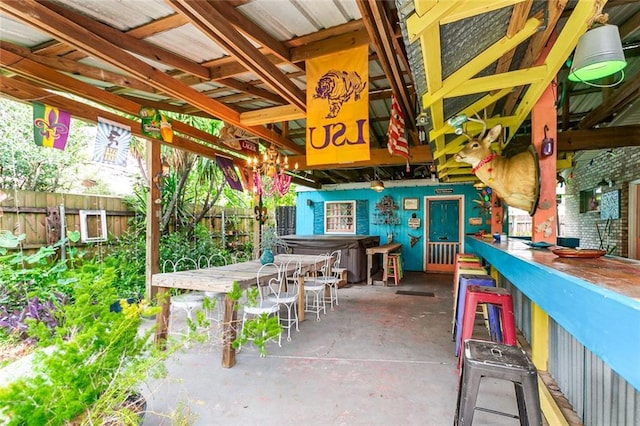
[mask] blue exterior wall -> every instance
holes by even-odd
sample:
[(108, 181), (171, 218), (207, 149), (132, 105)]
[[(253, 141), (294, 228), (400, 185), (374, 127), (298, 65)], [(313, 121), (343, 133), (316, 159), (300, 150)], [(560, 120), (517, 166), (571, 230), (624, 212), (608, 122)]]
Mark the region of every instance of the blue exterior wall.
[[(425, 183), (409, 186), (388, 186), (380, 193), (371, 190), (368, 186), (341, 189), (338, 187), (327, 190), (317, 190), (301, 191), (297, 193), (296, 208), (296, 235), (314, 235), (314, 218), (318, 203), (329, 201), (349, 201), (366, 200), (368, 205), (367, 212), (368, 224), (364, 228), (364, 232), (357, 232), (361, 235), (375, 235), (380, 237), (380, 243), (384, 245), (387, 241), (387, 233), (392, 230), (395, 242), (401, 243), (405, 270), (412, 271), (423, 271), (424, 245), (426, 239), (425, 232), (424, 196), (442, 196), (463, 195), (464, 223), (464, 234), (473, 234), (482, 229), (489, 230), (488, 224), (483, 227), (469, 225), (468, 217), (480, 217), (480, 212), (473, 200), (479, 198), (479, 192), (469, 184), (434, 184), (429, 181), (419, 181)], [(375, 206), (385, 195), (389, 195), (399, 207), (396, 212), (400, 220), (400, 224), (393, 227), (386, 225), (374, 225)], [(403, 210), (403, 201), (405, 197), (419, 198), (419, 210)], [(408, 221), (413, 212), (421, 219), (420, 228), (414, 230), (408, 227)], [(422, 238), (411, 248), (409, 234)], [(453, 192), (441, 193), (436, 193), (449, 190)], [(452, 220), (452, 226), (456, 223)], [(462, 235), (461, 241), (465, 239)]]

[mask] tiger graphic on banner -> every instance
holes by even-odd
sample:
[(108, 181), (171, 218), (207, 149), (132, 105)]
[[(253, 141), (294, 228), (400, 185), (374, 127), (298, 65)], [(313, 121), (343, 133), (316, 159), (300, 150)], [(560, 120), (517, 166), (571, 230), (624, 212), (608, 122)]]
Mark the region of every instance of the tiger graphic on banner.
[(368, 88), (368, 46), (361, 46), (353, 49), (311, 59), (306, 62), (307, 82), (307, 136), (306, 153), (308, 165), (317, 165), (359, 162), (370, 159), (369, 139)]
[(327, 99), (329, 106), (329, 112), (324, 118), (335, 118), (339, 112), (343, 103), (347, 101), (353, 96), (356, 101), (360, 99), (360, 94), (365, 88), (367, 83), (362, 81), (358, 73), (345, 71), (331, 70), (321, 77), (316, 86), (314, 98), (319, 99)]

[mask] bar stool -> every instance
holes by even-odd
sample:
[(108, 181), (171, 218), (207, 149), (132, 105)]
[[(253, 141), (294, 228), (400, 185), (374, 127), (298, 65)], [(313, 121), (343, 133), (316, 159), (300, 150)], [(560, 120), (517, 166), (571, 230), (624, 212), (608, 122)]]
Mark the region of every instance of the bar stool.
[(388, 255), (387, 272), (387, 279), (393, 278), (395, 286), (398, 286), (399, 281), (402, 277), (402, 273), (400, 253), (391, 253)]
[[(490, 335), (491, 340), (501, 342), (507, 345), (513, 346), (517, 346), (515, 320), (514, 318), (512, 297), (507, 289), (498, 287), (490, 287), (474, 285), (468, 285), (466, 293), (466, 300), (464, 304), (463, 318), (460, 336), (460, 343), (472, 337), (477, 305), (482, 303), (489, 304), (491, 330)], [(458, 365), (459, 369), (463, 360), (460, 356)], [(501, 324), (502, 330), (499, 329)]]
[(470, 262), (460, 262), (460, 266), (456, 267), (454, 271), (453, 305), (452, 312), (452, 339), (455, 337), (457, 325), (456, 324), (458, 306), (463, 306), (460, 303), (460, 287), (459, 283), (460, 279), (460, 275), (464, 274), (475, 275), (489, 275), (486, 269), (479, 264), (475, 264)]
[(537, 381), (537, 370), (524, 351), (516, 346), (510, 346), (492, 342), (470, 339), (464, 342), (462, 373), (459, 384), (456, 412), (454, 425), (472, 425), (475, 410), (513, 417), (514, 415), (483, 407), (477, 407), (476, 403), (481, 380), (483, 377), (501, 379), (511, 381), (514, 385), (518, 409), (518, 418), (521, 425), (542, 426), (542, 416), (540, 406)]
[[(460, 279), (459, 298), (456, 316), (455, 337), (455, 355), (459, 356), (461, 346), (464, 340), (462, 338), (463, 326), (467, 317), (465, 315), (469, 298), (469, 293), (468, 288), (472, 286), (479, 286), (495, 288), (496, 282), (491, 276), (487, 275), (485, 270), (485, 275), (481, 275), (461, 274)], [(489, 325), (488, 328), (489, 334), (495, 341), (502, 341), (502, 336), (500, 330), (500, 313), (497, 306), (489, 305), (485, 311), (486, 319)], [(471, 323), (471, 331), (473, 331), (473, 324), (475, 320), (477, 305), (473, 305), (473, 311), (469, 314)], [(467, 338), (471, 337), (470, 334)]]

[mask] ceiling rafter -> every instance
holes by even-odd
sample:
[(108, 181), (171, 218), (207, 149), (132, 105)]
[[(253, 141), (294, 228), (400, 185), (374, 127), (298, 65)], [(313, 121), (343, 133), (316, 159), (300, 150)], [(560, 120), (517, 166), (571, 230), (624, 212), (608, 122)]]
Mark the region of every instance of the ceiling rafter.
[[(45, 66), (5, 50), (0, 50), (0, 64), (5, 68), (19, 74), (44, 86), (57, 90), (62, 90), (107, 106), (131, 115), (137, 115), (142, 104), (105, 91), (56, 71)], [(208, 133), (185, 124), (177, 120), (173, 120), (172, 124), (175, 131), (182, 133), (213, 144), (219, 143), (218, 138)]]
[[(21, 81), (0, 75), (0, 87), (3, 93), (7, 94), (23, 102), (29, 102), (33, 99), (40, 99), (45, 98), (47, 103), (55, 107), (63, 109), (71, 113), (74, 117), (96, 124), (99, 117), (108, 119), (130, 127), (133, 134), (146, 139), (147, 137), (140, 132), (140, 122), (87, 105), (82, 105), (71, 99), (51, 93), (42, 89)], [(216, 153), (220, 153), (229, 154), (227, 148), (221, 149), (215, 146), (208, 146), (194, 142), (184, 137), (175, 134), (171, 144), (158, 140), (151, 140), (155, 143), (160, 143), (174, 148), (183, 149), (190, 152), (210, 158), (214, 158)]]
[(626, 81), (619, 87), (600, 105), (594, 109), (581, 120), (578, 125), (578, 129), (588, 129), (601, 122), (614, 114), (634, 100), (640, 99), (640, 74), (637, 74)]
[(225, 105), (211, 99), (165, 74), (128, 53), (118, 49), (114, 49), (111, 43), (86, 29), (32, 0), (26, 0), (20, 3), (8, 2), (0, 3), (0, 9), (19, 20), (24, 22), (47, 33), (54, 34), (58, 38), (71, 45), (129, 73), (136, 78), (146, 82), (160, 90), (186, 102), (197, 106), (213, 116), (242, 128), (247, 131), (277, 145), (297, 153), (303, 153), (305, 148), (282, 138), (274, 132), (259, 126), (246, 127), (239, 120), (239, 113)]
[(384, 7), (384, 3), (375, 1), (365, 0), (356, 0), (362, 16), (364, 24), (376, 51), (382, 68), (396, 98), (404, 114), (405, 120), (405, 126), (409, 129), (415, 146), (419, 144), (416, 133), (414, 108), (409, 91), (405, 84), (403, 72), (398, 59), (398, 54), (394, 46), (395, 33), (392, 28)]
[(193, 25), (208, 37), (217, 43), (247, 69), (253, 72), (276, 92), (293, 105), (306, 112), (306, 101), (304, 92), (293, 83), (280, 69), (267, 59), (241, 34), (232, 26), (218, 10), (208, 3), (191, 0), (169, 0), (171, 6), (181, 13), (185, 14)]

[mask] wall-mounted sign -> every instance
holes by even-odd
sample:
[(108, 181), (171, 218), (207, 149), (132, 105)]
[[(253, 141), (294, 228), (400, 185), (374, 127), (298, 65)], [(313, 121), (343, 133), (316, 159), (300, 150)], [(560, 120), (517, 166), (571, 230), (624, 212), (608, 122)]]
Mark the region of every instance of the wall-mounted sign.
[(482, 225), (482, 218), (478, 217), (470, 217), (468, 221), (470, 226), (478, 226)]
[(453, 193), (453, 188), (437, 188), (439, 189), (435, 189), (435, 193), (438, 194), (448, 194)]

